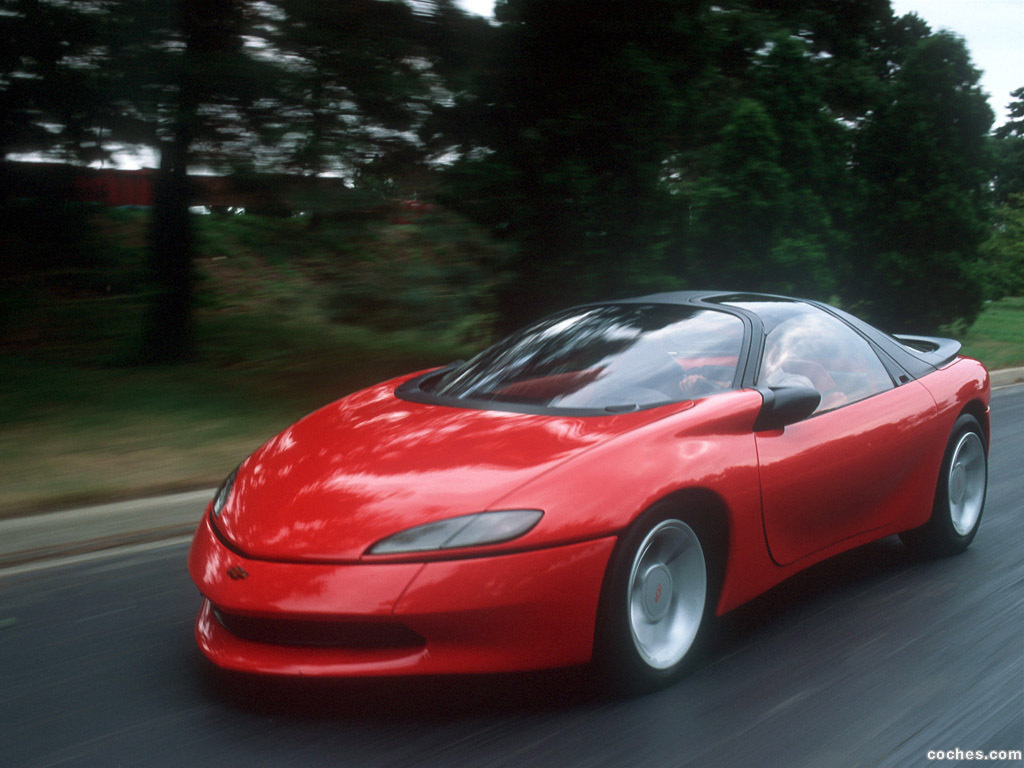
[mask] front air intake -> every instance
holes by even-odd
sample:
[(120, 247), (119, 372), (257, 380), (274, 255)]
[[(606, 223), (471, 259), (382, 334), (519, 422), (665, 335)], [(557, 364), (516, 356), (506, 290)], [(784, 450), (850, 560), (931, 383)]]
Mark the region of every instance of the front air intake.
[(425, 639), (400, 623), (391, 621), (377, 622), (256, 617), (235, 614), (214, 606), (214, 615), (223, 627), (234, 636), (251, 642), (275, 645), (366, 649), (420, 647), (425, 645)]

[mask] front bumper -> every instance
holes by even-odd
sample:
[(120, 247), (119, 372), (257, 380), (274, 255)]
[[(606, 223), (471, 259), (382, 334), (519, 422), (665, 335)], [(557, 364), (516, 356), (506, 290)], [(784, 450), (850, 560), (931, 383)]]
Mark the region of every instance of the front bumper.
[[(416, 563), (331, 564), (270, 562), (246, 558), (227, 549), (213, 532), (208, 515), (204, 515), (189, 552), (189, 573), (205, 598), (194, 631), (201, 651), (218, 667), (254, 673), (289, 676), (344, 677), (508, 672), (582, 664), (590, 659), (602, 579), (616, 539), (611, 537), (540, 550), (478, 558)], [(250, 627), (261, 623), (351, 626), (362, 640), (354, 644), (340, 642), (303, 645), (241, 638), (227, 629), (218, 612)], [(415, 642), (385, 642), (375, 646), (373, 636), (417, 638)], [(335, 637), (354, 633), (329, 631), (321, 634)]]

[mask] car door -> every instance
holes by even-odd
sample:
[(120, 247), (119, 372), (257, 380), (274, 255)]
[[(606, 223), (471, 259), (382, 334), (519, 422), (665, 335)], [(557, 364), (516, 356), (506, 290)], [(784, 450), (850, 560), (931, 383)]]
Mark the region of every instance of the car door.
[(928, 468), (923, 463), (927, 438), (925, 425), (936, 404), (922, 385), (912, 380), (897, 387), (869, 343), (844, 322), (813, 306), (798, 304), (791, 317), (776, 325), (767, 335), (757, 380), (759, 386), (811, 385), (823, 395), (817, 410), (808, 419), (779, 429), (756, 434), (765, 533), (772, 557), (778, 564), (787, 564), (846, 539), (884, 526), (899, 518), (911, 504), (921, 504), (920, 487)]

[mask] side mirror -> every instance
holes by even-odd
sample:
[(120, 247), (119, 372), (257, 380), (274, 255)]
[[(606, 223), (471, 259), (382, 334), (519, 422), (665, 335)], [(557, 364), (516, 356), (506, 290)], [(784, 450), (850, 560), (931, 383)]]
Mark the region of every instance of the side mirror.
[(757, 387), (763, 398), (763, 404), (754, 425), (754, 431), (762, 431), (779, 429), (802, 420), (813, 413), (820, 403), (821, 395), (817, 390), (804, 386), (782, 386), (778, 387)]

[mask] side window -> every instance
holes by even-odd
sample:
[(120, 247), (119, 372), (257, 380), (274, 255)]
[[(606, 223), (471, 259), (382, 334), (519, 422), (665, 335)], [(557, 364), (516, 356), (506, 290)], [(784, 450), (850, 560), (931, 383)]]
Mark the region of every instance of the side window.
[(766, 386), (811, 386), (823, 396), (816, 412), (828, 411), (893, 388), (893, 381), (867, 341), (839, 320), (817, 308), (809, 307), (805, 311), (782, 322), (768, 333), (757, 382)]

